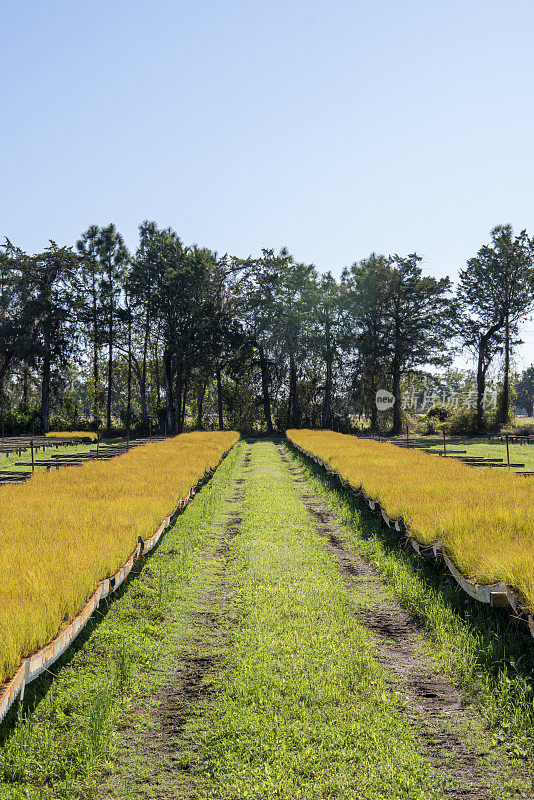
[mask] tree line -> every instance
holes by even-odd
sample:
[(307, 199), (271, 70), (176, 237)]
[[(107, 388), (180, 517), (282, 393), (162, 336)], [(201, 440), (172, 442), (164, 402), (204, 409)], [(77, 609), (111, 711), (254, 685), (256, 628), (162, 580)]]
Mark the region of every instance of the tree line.
[[(45, 433), (55, 413), (74, 426), (86, 424), (105, 433), (121, 430), (182, 432), (187, 421), (200, 429), (206, 425), (252, 430), (261, 426), (269, 433), (291, 426), (328, 427), (335, 419), (343, 424), (363, 415), (375, 429), (379, 421), (374, 397), (379, 388), (389, 389), (395, 397), (391, 418), (392, 433), (399, 433), (402, 426), (401, 391), (407, 380), (432, 367), (448, 368), (457, 351), (470, 350), (476, 361), (476, 406), (473, 423), (482, 431), (489, 421), (483, 405), (490, 367), (501, 364), (499, 402), (493, 423), (505, 424), (511, 408), (511, 356), (519, 340), (519, 326), (534, 306), (534, 240), (523, 231), (516, 235), (509, 224), (493, 228), (490, 239), (461, 270), (455, 293), (448, 277), (438, 279), (423, 273), (420, 254), (384, 255), (374, 253), (344, 269), (338, 279), (296, 259), (286, 250), (263, 250), (258, 257), (239, 258), (183, 242), (175, 231), (147, 220), (140, 225), (137, 250), (130, 252), (115, 225), (89, 226), (73, 247), (51, 243), (42, 253), (28, 254), (6, 239), (0, 250), (0, 414), (5, 427), (33, 423)], [(532, 378), (527, 370), (522, 378), (527, 405)]]

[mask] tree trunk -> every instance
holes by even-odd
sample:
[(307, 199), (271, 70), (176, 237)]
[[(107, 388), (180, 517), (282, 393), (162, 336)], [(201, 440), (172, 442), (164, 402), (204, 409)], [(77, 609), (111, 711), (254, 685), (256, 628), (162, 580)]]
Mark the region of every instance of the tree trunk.
[(5, 405), (4, 382), (4, 376), (0, 372), (0, 424), (2, 427), (2, 431), (0, 431), (0, 435), (3, 435), (4, 431), (4, 417)]
[(93, 327), (93, 382), (94, 386), (93, 407), (93, 421), (95, 425), (99, 417), (99, 375), (98, 352), (98, 324), (97, 299), (94, 266), (93, 265), (92, 280), (92, 305)]
[(298, 398), (297, 383), (297, 370), (294, 358), (292, 355), (290, 361), (290, 396), (292, 400), (291, 409), (291, 426), (298, 429), (300, 421), (300, 414)]
[(197, 429), (202, 431), (203, 427), (202, 421), (203, 413), (203, 403), (207, 386), (207, 379), (201, 383), (197, 399)]
[(156, 415), (159, 420), (159, 412), (161, 405), (160, 386), (159, 363), (158, 352), (159, 336), (157, 335), (155, 345), (155, 372), (156, 394)]
[(400, 391), (401, 371), (401, 355), (402, 339), (400, 318), (401, 300), (400, 295), (397, 294), (394, 305), (393, 326), (393, 350), (392, 373), (392, 390), (395, 400), (393, 406), (393, 422), (392, 435), (399, 435), (402, 431), (402, 420)]
[(173, 380), (172, 357), (169, 351), (165, 347), (163, 355), (165, 380), (166, 403), (167, 423), (167, 429), (170, 434), (175, 434), (175, 417), (173, 391)]
[(141, 373), (140, 390), (141, 410), (142, 420), (145, 427), (148, 425), (148, 416), (146, 390), (147, 384), (147, 359), (150, 330), (150, 295), (147, 302), (147, 307), (144, 336), (143, 349), (142, 369)]
[(219, 364), (217, 364), (216, 370), (217, 392), (217, 402), (218, 410), (219, 426), (219, 430), (224, 430), (223, 408), (222, 389), (221, 373)]
[(287, 409), (286, 418), (286, 429), (291, 428), (292, 411), (293, 399), (293, 388), (291, 372), (291, 360), (290, 358), (289, 381), (289, 389)]
[(22, 397), (21, 410), (27, 414), (29, 407), (29, 370), (28, 365), (25, 361), (22, 368)]
[(505, 318), (501, 315), (500, 319), (483, 334), (481, 336), (479, 341), (478, 350), (477, 379), (477, 431), (481, 433), (484, 429), (484, 401), (486, 374), (490, 362), (487, 357), (487, 351), (489, 344), (497, 332), (501, 329)]
[(148, 425), (148, 408), (147, 403), (146, 380), (144, 382), (141, 373), (141, 378), (139, 382), (140, 394), (141, 416), (145, 429)]
[(6, 358), (0, 370), (0, 409), (2, 413), (2, 419), (3, 415), (5, 406), (5, 401), (6, 399), (4, 385), (5, 387), (5, 380), (8, 372), (8, 368), (11, 358), (8, 359)]
[(42, 386), (41, 393), (41, 426), (43, 434), (49, 433), (49, 413), (50, 391), (50, 357), (47, 352), (43, 358)]
[(8, 374), (10, 366), (14, 357), (14, 352), (8, 352), (3, 354), (2, 366), (0, 368), (0, 408), (2, 415), (2, 421), (5, 407), (6, 396), (5, 391), (5, 381)]
[(477, 426), (477, 430), (480, 434), (484, 429), (484, 406), (485, 384), (485, 377), (486, 373), (485, 364), (485, 355), (482, 343), (481, 341), (479, 348), (477, 371), (477, 401), (476, 406)]
[(507, 316), (505, 323), (504, 370), (503, 381), (503, 385), (498, 409), (496, 422), (500, 425), (504, 425), (509, 421), (510, 403), (509, 378), (510, 366), (510, 330), (509, 319)]
[(261, 377), (263, 402), (265, 421), (267, 426), (267, 432), (269, 436), (273, 436), (273, 428), (271, 414), (269, 390), (269, 383), (267, 362), (265, 356), (264, 350), (262, 346), (258, 346), (259, 357), (260, 359)]
[[(113, 348), (113, 297), (110, 293), (110, 309), (109, 318), (108, 341), (108, 377), (107, 398), (106, 421), (106, 427), (108, 434), (111, 432), (111, 415), (112, 393), (112, 370)], [(110, 287), (112, 286), (111, 281), (112, 276), (110, 274)]]
[(378, 430), (378, 426), (379, 414), (376, 403), (376, 384), (372, 383), (370, 388), (371, 388), (369, 403), (370, 409), (370, 418), (371, 428), (373, 431)]
[(327, 428), (331, 414), (331, 408), (332, 390), (333, 376), (332, 372), (333, 360), (332, 354), (328, 352), (326, 359), (326, 375), (325, 390), (322, 414), (322, 428)]
[(127, 385), (127, 430), (129, 433), (131, 426), (131, 396), (132, 374), (132, 337), (131, 314), (131, 310), (128, 308), (128, 362)]
[(402, 431), (401, 395), (400, 391), (401, 373), (400, 366), (396, 357), (394, 360), (392, 374), (392, 392), (395, 398), (395, 401), (393, 405), (393, 424), (392, 435), (399, 435)]
[(175, 428), (174, 433), (178, 434), (182, 432), (181, 424), (182, 418), (182, 402), (183, 380), (183, 359), (180, 359), (177, 368), (175, 384)]
[(182, 406), (180, 420), (180, 432), (183, 432), (185, 429), (186, 401), (187, 397), (188, 385), (188, 380), (189, 374), (184, 371), (184, 378), (183, 391)]

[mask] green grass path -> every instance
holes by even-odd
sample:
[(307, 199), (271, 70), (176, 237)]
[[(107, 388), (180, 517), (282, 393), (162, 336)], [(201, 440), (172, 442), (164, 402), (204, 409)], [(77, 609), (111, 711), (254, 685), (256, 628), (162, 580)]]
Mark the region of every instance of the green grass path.
[(220, 676), (217, 700), (206, 720), (198, 777), (198, 796), (208, 798), (359, 798), (363, 800), (438, 797), (418, 744), (403, 721), (403, 702), (388, 690), (367, 633), (350, 612), (343, 580), (318, 535), (274, 444), (260, 443), (253, 446), (251, 467), (247, 482), (240, 538), (235, 540), (234, 578), (240, 585), (240, 621)]
[[(353, 800), (439, 800), (441, 783), (428, 762), (416, 729), (409, 723), (404, 696), (392, 690), (390, 678), (380, 666), (372, 636), (358, 620), (341, 573), (304, 504), (295, 481), (272, 441), (238, 444), (129, 585), (57, 670), (57, 679), (46, 679), (27, 696), (23, 715), (4, 732), (0, 756), (0, 800), (187, 800)], [(385, 578), (400, 592), (399, 570), (411, 568), (392, 553), (379, 562), (370, 541), (355, 534), (351, 541), (374, 561)], [(359, 516), (302, 465), (303, 487), (333, 499), (349, 535)]]

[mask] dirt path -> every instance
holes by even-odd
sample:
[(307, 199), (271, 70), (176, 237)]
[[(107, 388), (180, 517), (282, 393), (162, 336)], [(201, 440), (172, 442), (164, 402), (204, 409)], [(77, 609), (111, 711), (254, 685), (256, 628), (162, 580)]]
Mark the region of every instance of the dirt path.
[(450, 681), (438, 674), (421, 652), (422, 624), (393, 600), (375, 571), (345, 540), (331, 512), (324, 503), (309, 487), (301, 470), (283, 445), (278, 445), (279, 453), (297, 487), (302, 500), (315, 523), (317, 533), (326, 539), (329, 551), (338, 564), (350, 597), (351, 609), (369, 630), (375, 642), (381, 663), (390, 672), (390, 690), (402, 695), (406, 702), (406, 714), (424, 745), (429, 761), (439, 774), (444, 797), (454, 800), (506, 800), (510, 798), (532, 798), (530, 781), (515, 775), (505, 753), (497, 751), (480, 718), (472, 708), (467, 706), (462, 696)]
[(213, 683), (220, 666), (221, 656), (228, 644), (228, 633), (235, 624), (229, 602), (226, 573), (232, 554), (232, 541), (240, 532), (244, 476), (250, 460), (249, 448), (225, 492), (224, 502), (228, 505), (214, 529), (214, 534), (201, 556), (206, 569), (206, 588), (196, 599), (193, 610), (188, 613), (187, 624), (191, 631), (186, 649), (180, 653), (171, 668), (167, 665), (169, 680), (153, 698), (146, 698), (129, 712), (129, 721), (119, 727), (120, 740), (114, 772), (102, 787), (98, 797), (104, 800), (123, 800), (130, 797), (154, 800), (171, 800), (193, 796), (194, 788), (193, 772), (198, 743), (195, 733), (195, 716), (200, 716), (207, 711), (213, 691)]

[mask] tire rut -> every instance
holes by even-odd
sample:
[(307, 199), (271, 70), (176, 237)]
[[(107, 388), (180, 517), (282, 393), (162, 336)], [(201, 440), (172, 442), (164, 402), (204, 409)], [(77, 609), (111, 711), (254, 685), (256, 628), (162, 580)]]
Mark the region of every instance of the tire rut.
[[(351, 595), (351, 610), (370, 632), (373, 637), (381, 664), (391, 676), (389, 682), (390, 690), (400, 694), (406, 703), (406, 714), (412, 727), (416, 729), (426, 755), (441, 780), (441, 791), (447, 800), (495, 800), (511, 796), (495, 790), (485, 777), (491, 769), (485, 759), (465, 742), (460, 726), (474, 714), (452, 683), (438, 674), (418, 649), (423, 640), (423, 624), (405, 609), (388, 601), (384, 583), (370, 565), (352, 548), (336, 525), (333, 514), (310, 489), (300, 469), (296, 467), (283, 446), (278, 445), (281, 458), (286, 465), (304, 504), (315, 523), (317, 533), (326, 539), (329, 551), (338, 564), (345, 583)], [(532, 796), (514, 788), (512, 796), (526, 799)], [(477, 729), (484, 726), (481, 719), (477, 719)], [(512, 780), (512, 770), (509, 775), (503, 776), (504, 780)]]
[[(201, 553), (201, 558), (215, 565), (214, 577), (209, 588), (198, 600), (196, 610), (189, 612), (188, 621), (195, 632), (187, 643), (186, 650), (179, 655), (172, 682), (161, 688), (150, 702), (149, 714), (151, 723), (141, 737), (127, 725), (121, 725), (119, 729), (126, 732), (126, 749), (142, 754), (142, 760), (148, 767), (141, 776), (123, 775), (122, 780), (133, 797), (154, 800), (176, 800), (194, 796), (193, 763), (200, 744), (187, 729), (194, 717), (207, 710), (215, 690), (215, 680), (221, 667), (223, 651), (228, 643), (230, 630), (237, 623), (231, 612), (229, 594), (225, 574), (232, 555), (231, 541), (240, 533), (241, 511), (239, 507), (227, 515), (219, 536)], [(246, 478), (237, 478), (232, 481), (233, 493), (226, 498), (227, 502), (242, 504), (245, 498), (243, 487)], [(112, 790), (100, 795), (101, 800), (123, 797)], [(147, 714), (146, 709), (141, 706), (131, 710), (130, 716)], [(240, 468), (246, 468), (250, 461), (250, 451), (246, 451)]]
[[(222, 536), (214, 549), (203, 552), (203, 559), (220, 561), (215, 583), (201, 599), (200, 604), (207, 609), (190, 615), (198, 633), (189, 644), (190, 654), (182, 661), (183, 665), (179, 679), (160, 696), (160, 705), (158, 711), (162, 733), (171, 751), (175, 751), (177, 742), (180, 738), (195, 706), (201, 702), (206, 703), (214, 692), (214, 681), (222, 660), (218, 654), (228, 640), (228, 626), (221, 626), (221, 619), (228, 616), (228, 595), (225, 578), (225, 574), (231, 555), (231, 542), (240, 532), (241, 512), (232, 512), (226, 521)], [(233, 481), (237, 487), (229, 502), (243, 503), (245, 496), (241, 486), (246, 479), (242, 478)], [(247, 466), (250, 460), (250, 453), (246, 452), (242, 465)], [(195, 743), (189, 742), (189, 749), (196, 749)], [(195, 651), (201, 651), (203, 655), (197, 655)], [(167, 798), (166, 792), (160, 797)]]

